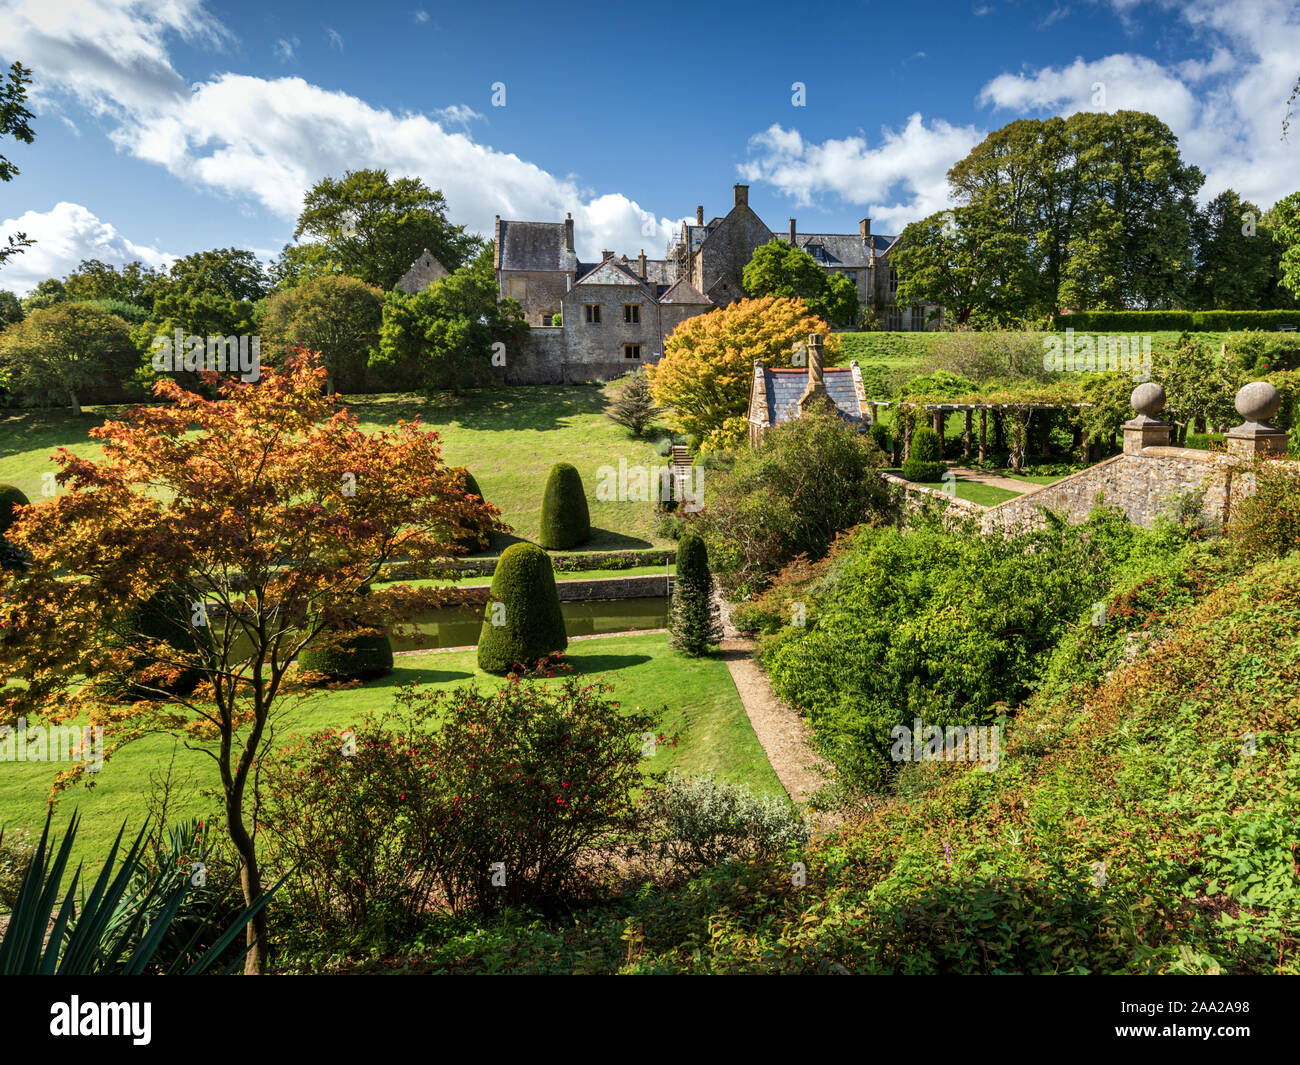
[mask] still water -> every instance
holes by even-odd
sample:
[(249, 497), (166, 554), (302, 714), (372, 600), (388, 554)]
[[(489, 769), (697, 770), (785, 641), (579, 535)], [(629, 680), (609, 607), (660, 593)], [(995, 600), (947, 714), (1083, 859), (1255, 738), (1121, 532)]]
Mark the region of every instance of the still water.
[[(664, 628), (667, 623), (667, 598), (661, 596), (617, 600), (563, 601), (561, 605), (568, 636), (589, 635), (626, 631)], [(430, 612), (416, 619), (416, 625), (425, 638), (423, 643), (416, 643), (412, 637), (393, 638), (394, 651), (473, 645), (477, 644), (483, 617), (483, 605), (459, 608), (450, 607)]]

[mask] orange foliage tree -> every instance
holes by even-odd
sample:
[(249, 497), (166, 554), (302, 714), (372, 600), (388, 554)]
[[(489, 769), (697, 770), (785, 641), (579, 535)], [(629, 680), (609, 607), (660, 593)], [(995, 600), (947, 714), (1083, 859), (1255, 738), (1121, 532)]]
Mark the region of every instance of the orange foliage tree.
[[(443, 464), (437, 435), (401, 421), (393, 431), (368, 433), (323, 390), (327, 375), (316, 356), (300, 352), (253, 384), (207, 376), (220, 397), (209, 401), (168, 380), (154, 386), (164, 405), (137, 408), (91, 432), (103, 442), (103, 458), (95, 462), (59, 449), (58, 493), (49, 503), (22, 508), (9, 539), (30, 556), (27, 570), (7, 572), (0, 610), (0, 680), (21, 682), (0, 687), (0, 723), (13, 724), (20, 715), (61, 726), (74, 721), (104, 728), (104, 761), (139, 736), (165, 731), (213, 759), (222, 789), (227, 830), (239, 858), (242, 895), (250, 903), (262, 893), (255, 824), (257, 768), (278, 719), (306, 692), (306, 679), (288, 668), (304, 646), (338, 638), (340, 626), (352, 632), (400, 631), (416, 614), (459, 597), (455, 592), (390, 585), (368, 588), (390, 560), (409, 560), (436, 572), (471, 539), (502, 529), (496, 508), (465, 492), (464, 476)], [(246, 971), (262, 971), (266, 958), (265, 909), (248, 925)], [(181, 604), (167, 615), (171, 633), (131, 622), (147, 603)], [(84, 764), (60, 775), (56, 790), (81, 777)], [(178, 684), (183, 674), (199, 683)]]
[(679, 428), (715, 441), (743, 435), (755, 359), (760, 358), (770, 365), (790, 368), (807, 364), (794, 360), (795, 347), (812, 333), (826, 334), (825, 350), (828, 357), (839, 353), (839, 340), (825, 320), (810, 312), (801, 299), (767, 297), (740, 301), (730, 306), (685, 320), (671, 333), (660, 362), (647, 368), (653, 397), (657, 405), (670, 409)]

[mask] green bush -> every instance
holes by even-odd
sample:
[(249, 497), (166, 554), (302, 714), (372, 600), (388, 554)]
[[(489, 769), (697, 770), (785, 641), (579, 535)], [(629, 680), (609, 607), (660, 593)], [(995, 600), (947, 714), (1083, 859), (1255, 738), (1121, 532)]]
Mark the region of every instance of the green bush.
[(324, 674), (330, 681), (378, 678), (391, 672), (394, 664), (393, 650), (390, 638), (383, 632), (330, 633), (326, 630), (298, 656), (299, 671)]
[(1212, 310), (1203, 311), (1151, 310), (1147, 311), (1088, 311), (1059, 316), (1055, 319), (1054, 328), (1059, 331), (1069, 327), (1085, 332), (1090, 331), (1125, 333), (1174, 330), (1199, 332), (1253, 329), (1276, 329), (1283, 325), (1300, 325), (1300, 310), (1244, 310), (1234, 311)]
[(678, 544), (677, 568), (669, 617), (670, 645), (690, 656), (705, 656), (711, 646), (723, 638), (718, 609), (713, 597), (713, 586), (705, 543), (696, 533), (687, 531)]
[[(103, 691), (139, 699), (159, 699), (159, 691), (182, 696), (190, 695), (204, 677), (203, 667), (193, 659), (210, 660), (213, 653), (209, 628), (193, 624), (195, 596), (186, 593), (176, 585), (158, 590), (145, 601), (127, 608), (109, 627), (104, 637), (108, 646), (139, 648), (141, 652), (133, 657), (129, 673), (104, 674), (97, 681)], [(175, 653), (165, 658), (143, 650), (152, 641), (159, 641)]]
[(941, 479), (946, 468), (942, 460), (942, 442), (938, 434), (929, 426), (919, 426), (912, 433), (908, 457), (904, 462), (901, 475), (907, 480), (922, 483), (934, 482)]
[(584, 488), (578, 470), (569, 463), (560, 462), (551, 469), (546, 483), (542, 507), (539, 543), (548, 550), (566, 550), (588, 540), (591, 534), (589, 510)]
[(530, 543), (517, 543), (506, 549), (499, 560), (492, 582), (477, 651), (479, 667), (487, 672), (502, 674), (518, 668), (531, 668), (539, 661), (566, 648), (567, 635), (550, 559), (542, 549)]
[(892, 439), (888, 428), (883, 422), (877, 421), (870, 426), (869, 433), (870, 438), (880, 451), (886, 455), (892, 454)]
[(21, 490), (14, 486), (6, 484), (0, 484), (0, 537), (5, 534), (16, 519), (15, 508), (21, 505), (30, 505), (30, 500)]
[(903, 478), (912, 482), (926, 484), (936, 482), (941, 480), (947, 468), (943, 462), (931, 462), (910, 458), (903, 463), (901, 473)]
[(646, 818), (648, 834), (647, 849), (656, 858), (670, 860), (676, 873), (695, 873), (726, 860), (778, 855), (806, 844), (810, 835), (807, 823), (786, 798), (757, 797), (747, 788), (706, 777), (686, 778), (675, 772), (660, 787), (647, 792), (641, 803)]
[(869, 440), (835, 415), (814, 414), (774, 427), (765, 434), (762, 445), (739, 452), (732, 470), (718, 472), (706, 488), (703, 511), (689, 518), (706, 541), (710, 565), (725, 593), (734, 601), (762, 589), (783, 566), (800, 554), (821, 559), (839, 532), (873, 517), (883, 517), (890, 505), (883, 481), (871, 472), (882, 464), (882, 457)]

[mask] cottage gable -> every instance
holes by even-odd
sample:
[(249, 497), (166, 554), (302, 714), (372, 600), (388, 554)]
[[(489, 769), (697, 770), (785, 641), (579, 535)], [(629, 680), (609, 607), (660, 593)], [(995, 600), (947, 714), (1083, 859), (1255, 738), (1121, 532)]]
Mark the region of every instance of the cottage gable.
[(447, 276), (449, 272), (426, 248), (420, 256), (397, 283), (396, 288), (401, 291), (410, 294), (423, 291), (441, 278)]

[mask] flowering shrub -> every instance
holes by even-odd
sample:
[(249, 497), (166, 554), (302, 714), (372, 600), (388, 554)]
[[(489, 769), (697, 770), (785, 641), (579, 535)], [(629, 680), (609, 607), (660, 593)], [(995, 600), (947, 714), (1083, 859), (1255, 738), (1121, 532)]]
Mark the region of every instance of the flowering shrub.
[(1254, 469), (1236, 476), (1254, 479), (1254, 492), (1234, 505), (1234, 511), (1227, 526), (1229, 539), (1244, 557), (1253, 561), (1284, 557), (1300, 546), (1300, 472), (1292, 465), (1266, 459), (1256, 463)]
[(653, 729), (654, 718), (640, 711), (627, 713), (607, 697), (608, 685), (583, 685), (570, 676), (550, 688), (514, 677), (500, 689), (483, 695), (470, 684), (449, 692), (406, 687), (399, 691), (395, 711), (357, 727), (350, 743), (339, 731), (320, 733), (274, 760), (266, 772), (267, 807), (261, 823), (273, 841), (278, 861), (293, 871), (287, 889), (297, 915), (323, 929), (340, 920), (356, 931), (381, 923), (402, 928), (437, 906), (455, 911), (553, 899), (580, 887), (579, 855), (633, 824), (633, 790), (641, 785), (642, 736)]

